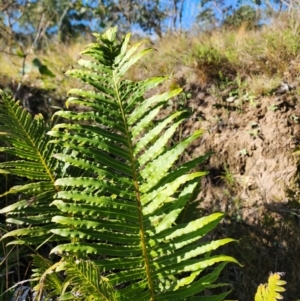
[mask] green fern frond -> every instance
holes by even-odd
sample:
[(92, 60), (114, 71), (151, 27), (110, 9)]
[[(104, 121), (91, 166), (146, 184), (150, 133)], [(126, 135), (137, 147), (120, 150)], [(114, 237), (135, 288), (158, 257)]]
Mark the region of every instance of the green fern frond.
[[(53, 203), (61, 213), (51, 218), (56, 225), (50, 232), (70, 242), (54, 247), (51, 253), (66, 254), (93, 258), (101, 275), (104, 275), (115, 290), (115, 299), (140, 301), (147, 300), (199, 300), (205, 288), (213, 286), (219, 274), (228, 262), (238, 263), (233, 257), (222, 255), (210, 255), (211, 252), (234, 240), (229, 238), (212, 241), (204, 240), (205, 235), (215, 227), (223, 217), (219, 212), (184, 224), (178, 223), (178, 217), (194, 194), (200, 180), (206, 173), (192, 170), (207, 158), (207, 155), (177, 166), (178, 159), (186, 150), (188, 146), (201, 136), (202, 130), (197, 131), (173, 146), (169, 146), (170, 139), (188, 115), (185, 111), (176, 112), (165, 118), (160, 118), (160, 113), (170, 99), (180, 93), (180, 89), (144, 98), (146, 92), (162, 83), (165, 79), (161, 77), (156, 77), (140, 82), (133, 82), (122, 79), (128, 69), (150, 49), (139, 51), (140, 43), (129, 46), (130, 35), (126, 35), (120, 44), (116, 40), (116, 27), (100, 35), (96, 35), (97, 42), (90, 45), (81, 53), (91, 58), (80, 59), (79, 63), (83, 69), (68, 71), (69, 75), (78, 78), (91, 85), (91, 90), (72, 89), (67, 104), (85, 109), (78, 112), (70, 111), (56, 112), (67, 122), (56, 125), (48, 134), (52, 137), (52, 143), (76, 152), (79, 156), (73, 156), (68, 153), (56, 153), (55, 157), (62, 162), (82, 170), (87, 176), (83, 177), (71, 176), (55, 180), (55, 186), (59, 188)], [(214, 300), (222, 300), (228, 292), (214, 296)], [(82, 283), (81, 279), (73, 278), (75, 282)]]
[(8, 95), (1, 91), (0, 92), (0, 108), (1, 140), (7, 142), (10, 146), (1, 148), (1, 151), (18, 157), (23, 160), (20, 160), (0, 163), (0, 168), (5, 170), (11, 174), (35, 180), (53, 181), (54, 184), (55, 178), (49, 166), (49, 161), (51, 161), (53, 146), (45, 147), (49, 139), (49, 138), (44, 135), (49, 128), (44, 121), (42, 116), (38, 115), (34, 118), (24, 109)]
[(268, 280), (268, 283), (259, 285), (255, 297), (255, 301), (274, 301), (283, 299), (283, 296), (280, 294), (285, 291), (285, 288), (283, 287), (286, 283), (286, 281), (280, 279), (283, 274), (283, 273), (276, 272), (278, 273), (271, 273)]
[(0, 148), (0, 151), (10, 155), (13, 159), (10, 161), (0, 163), (0, 173), (4, 173), (12, 176), (25, 178), (29, 180), (22, 185), (12, 187), (0, 197), (11, 194), (15, 194), (19, 196), (19, 200), (0, 210), (0, 214), (7, 214), (7, 223), (27, 226), (32, 225), (32, 227), (25, 229), (19, 229), (6, 234), (1, 238), (10, 237), (22, 237), (22, 240), (17, 240), (12, 243), (34, 243), (39, 244), (53, 236), (45, 225), (51, 223), (51, 218), (59, 212), (54, 206), (51, 211), (49, 206), (57, 189), (54, 183), (61, 165), (53, 157), (53, 153), (57, 152), (57, 146), (48, 143), (50, 139), (46, 134), (49, 129), (49, 125), (44, 121), (41, 115), (33, 117), (8, 95), (0, 90), (0, 125), (1, 129), (0, 138), (8, 146)]

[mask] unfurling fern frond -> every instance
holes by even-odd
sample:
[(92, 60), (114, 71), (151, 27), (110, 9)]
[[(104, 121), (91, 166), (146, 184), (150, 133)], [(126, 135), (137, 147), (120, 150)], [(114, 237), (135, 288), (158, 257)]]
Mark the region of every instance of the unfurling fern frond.
[(51, 223), (51, 218), (59, 212), (54, 206), (50, 207), (53, 197), (57, 190), (54, 183), (57, 175), (62, 176), (60, 164), (53, 158), (53, 153), (57, 152), (57, 146), (48, 143), (51, 138), (45, 134), (49, 129), (41, 114), (33, 117), (8, 95), (0, 90), (0, 139), (5, 142), (6, 146), (0, 148), (0, 151), (5, 153), (14, 159), (10, 161), (0, 163), (0, 173), (11, 175), (27, 179), (28, 181), (23, 180), (23, 185), (14, 186), (0, 197), (10, 194), (15, 194), (18, 200), (5, 208), (0, 210), (0, 214), (6, 214), (8, 218), (7, 222), (11, 224), (22, 225), (28, 227), (11, 231), (2, 237), (19, 237), (19, 239), (11, 243), (39, 244), (53, 236), (48, 230), (52, 228)]
[[(203, 133), (199, 130), (173, 146), (169, 146), (170, 139), (187, 116), (187, 112), (176, 112), (165, 118), (160, 118), (159, 112), (168, 104), (170, 99), (180, 93), (180, 89), (144, 98), (145, 92), (161, 84), (166, 78), (156, 77), (139, 82), (132, 82), (123, 78), (127, 70), (151, 49), (138, 50), (141, 43), (129, 46), (130, 33), (119, 44), (116, 39), (116, 28), (112, 28), (101, 35), (96, 34), (97, 42), (87, 46), (82, 54), (91, 57), (78, 60), (83, 70), (72, 70), (67, 73), (91, 85), (91, 90), (72, 89), (67, 104), (81, 108), (80, 112), (68, 111), (61, 111), (54, 114), (66, 119), (65, 123), (57, 124), (48, 134), (53, 137), (52, 143), (76, 152), (79, 156), (73, 156), (68, 153), (59, 152), (54, 155), (59, 161), (82, 170), (86, 177), (69, 176), (57, 179), (54, 185), (60, 188), (53, 203), (60, 212), (51, 220), (58, 225), (50, 231), (71, 243), (57, 245), (51, 252), (62, 255), (68, 261), (69, 256), (88, 257), (92, 259), (101, 273), (115, 290), (115, 299), (120, 300), (140, 301), (147, 300), (201, 300), (201, 295), (205, 288), (221, 286), (225, 284), (213, 284), (228, 261), (238, 263), (233, 257), (222, 255), (211, 255), (211, 252), (234, 240), (227, 238), (211, 241), (204, 239), (205, 235), (215, 227), (224, 216), (219, 212), (180, 225), (178, 217), (194, 194), (199, 180), (206, 172), (192, 171), (208, 157), (204, 156), (178, 166), (178, 160), (188, 147)], [(222, 300), (228, 292), (213, 296), (213, 300)]]
[(255, 297), (255, 301), (275, 301), (283, 299), (283, 296), (280, 294), (286, 290), (283, 286), (287, 283), (285, 282), (287, 281), (281, 280), (281, 275), (282, 277), (283, 273), (278, 272), (276, 273), (271, 273), (268, 280), (268, 283), (259, 285)]

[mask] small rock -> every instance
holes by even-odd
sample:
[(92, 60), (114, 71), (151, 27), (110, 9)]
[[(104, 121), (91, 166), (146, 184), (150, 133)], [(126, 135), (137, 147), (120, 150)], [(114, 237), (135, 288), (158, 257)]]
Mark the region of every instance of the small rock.
[(291, 88), (287, 82), (281, 82), (280, 86), (276, 92), (276, 96), (277, 95), (283, 94), (291, 90)]
[(228, 102), (234, 102), (236, 100), (236, 96), (230, 96), (232, 97), (229, 97), (225, 100)]

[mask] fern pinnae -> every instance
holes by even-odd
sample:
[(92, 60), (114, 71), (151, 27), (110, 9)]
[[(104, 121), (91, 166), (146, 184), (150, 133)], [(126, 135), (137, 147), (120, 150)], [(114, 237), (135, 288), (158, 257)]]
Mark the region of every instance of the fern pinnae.
[(26, 226), (25, 230), (21, 228), (16, 231), (8, 232), (4, 238), (9, 237), (17, 238), (9, 244), (35, 244), (39, 245), (49, 239), (54, 239), (53, 235), (50, 231), (51, 218), (58, 213), (56, 208), (50, 210), (49, 205), (58, 188), (54, 184), (57, 174), (61, 173), (61, 164), (52, 157), (53, 153), (59, 149), (56, 145), (49, 145), (50, 138), (44, 134), (50, 127), (40, 114), (33, 117), (13, 99), (1, 90), (0, 95), (0, 123), (1, 127), (5, 132), (5, 136), (0, 136), (1, 140), (5, 141), (8, 147), (0, 148), (2, 152), (15, 156), (15, 160), (0, 163), (0, 170), (6, 174), (26, 178), (21, 185), (12, 187), (0, 196), (12, 194), (17, 194), (21, 196), (19, 200), (1, 209), (0, 212), (7, 215), (7, 222), (21, 226)]
[[(38, 168), (43, 168), (49, 179), (54, 183), (54, 178), (51, 171), (50, 171), (46, 162), (50, 155), (44, 157), (38, 144), (42, 142), (40, 138), (44, 133), (46, 128), (43, 123), (39, 122), (39, 119), (33, 119), (25, 110), (20, 108), (18, 104), (11, 98), (7, 94), (1, 93), (3, 104), (1, 115), (1, 122), (2, 128), (7, 130), (6, 134), (10, 137), (5, 139), (12, 142), (17, 153), (15, 154), (20, 156), (18, 157), (29, 158), (23, 150), (22, 142), (26, 142), (25, 150), (30, 150), (36, 157), (31, 157), (31, 161), (27, 161), (29, 170), (31, 164)], [(22, 167), (22, 163), (26, 163), (26, 161), (20, 160), (16, 167), (20, 166), (21, 167), (18, 171), (18, 175), (23, 176), (22, 171), (25, 169), (26, 165)], [(10, 163), (9, 162), (5, 162), (0, 165), (4, 167)], [(46, 154), (47, 150), (42, 145), (40, 145)], [(14, 172), (14, 169), (10, 169), (10, 172)], [(31, 174), (34, 179), (34, 173), (31, 173)]]
[[(156, 87), (160, 84), (166, 81), (167, 78), (162, 76), (157, 77), (149, 78), (139, 82), (135, 83), (124, 81), (124, 85), (126, 83), (125, 89), (128, 89), (128, 93), (124, 93), (124, 99), (126, 96), (126, 102), (124, 105), (124, 109), (126, 114), (130, 114), (136, 105), (139, 105), (140, 100), (141, 96), (142, 95), (147, 91)], [(121, 86), (122, 88), (122, 83)], [(129, 118), (128, 121), (129, 123)]]
[(163, 93), (162, 94), (153, 96), (145, 100), (143, 103), (136, 107), (136, 109), (131, 112), (128, 117), (128, 124), (132, 126), (132, 125), (136, 124), (136, 122), (140, 120), (141, 117), (145, 116), (146, 113), (148, 113), (148, 109), (157, 105), (161, 104), (165, 104), (171, 98), (176, 96), (182, 92), (182, 88), (178, 88), (178, 89)]
[[(109, 98), (105, 97), (106, 96), (101, 94), (93, 91), (87, 91), (82, 89), (74, 88), (75, 89), (71, 89), (68, 93), (69, 96), (70, 94), (77, 97), (81, 97), (84, 99), (82, 100), (87, 99), (92, 103), (96, 101), (100, 101), (102, 102), (110, 108), (112, 109), (116, 109), (117, 107), (115, 103), (113, 101), (113, 97)], [(66, 104), (68, 108), (73, 98), (69, 98), (66, 103)], [(72, 72), (70, 72), (66, 74), (72, 76)]]
[[(134, 151), (135, 155), (140, 151), (144, 149), (149, 143), (153, 141), (153, 139), (157, 138), (165, 128), (167, 128), (168, 124), (172, 122), (174, 119), (179, 120), (174, 124), (174, 130), (169, 133), (165, 132), (160, 138), (165, 137), (166, 142), (162, 141), (162, 142), (158, 141), (151, 146), (156, 148), (162, 145), (165, 145), (179, 125), (179, 124), (183, 122), (186, 116), (184, 116), (184, 112), (176, 112), (171, 115), (164, 120), (160, 122), (152, 129), (137, 141)], [(140, 133), (142, 129), (146, 128), (150, 122), (157, 114), (161, 110), (160, 106), (157, 113), (156, 110), (152, 110), (151, 113), (154, 111), (154, 117), (150, 114), (140, 122), (137, 126), (132, 129), (133, 133), (133, 139)]]
[(190, 144), (200, 136), (202, 135), (202, 131), (196, 131), (195, 133), (178, 144), (174, 147), (170, 149), (165, 152), (160, 156), (152, 161), (142, 170), (140, 172), (143, 178), (148, 180), (143, 186), (143, 191), (147, 191), (151, 189), (151, 187), (155, 186), (162, 178), (164, 178), (167, 173), (173, 165), (174, 163), (185, 150), (189, 144)]
[(259, 285), (255, 296), (255, 301), (275, 301), (283, 299), (283, 296), (280, 294), (285, 291), (285, 288), (283, 287), (286, 283), (286, 281), (280, 279), (284, 275), (284, 273), (278, 272), (276, 273), (270, 273), (270, 275), (268, 279), (268, 283)]

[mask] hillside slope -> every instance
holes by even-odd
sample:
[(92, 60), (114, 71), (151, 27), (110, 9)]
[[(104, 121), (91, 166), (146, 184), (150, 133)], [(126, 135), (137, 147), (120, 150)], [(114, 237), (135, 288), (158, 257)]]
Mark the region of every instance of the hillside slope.
[[(244, 268), (229, 267), (223, 277), (231, 282), (234, 288), (232, 297), (241, 301), (252, 300), (258, 284), (266, 282), (269, 272), (286, 272), (287, 289), (286, 300), (295, 300), (300, 297), (300, 266), (299, 259), (300, 248), (299, 159), (296, 152), (300, 144), (300, 43), (299, 39), (300, 27), (283, 17), (274, 24), (256, 31), (248, 31), (243, 27), (233, 30), (219, 31), (198, 35), (189, 35), (185, 33), (169, 34), (162, 40), (154, 42), (155, 53), (142, 63), (139, 69), (132, 69), (131, 79), (139, 79), (153, 75), (170, 74), (169, 87), (181, 86), (185, 92), (178, 98), (173, 100), (167, 109), (182, 107), (189, 108), (192, 113), (191, 118), (183, 125), (174, 142), (178, 141), (197, 129), (204, 129), (204, 135), (196, 141), (181, 160), (210, 152), (214, 152), (201, 168), (206, 170), (210, 173), (202, 182), (202, 189), (193, 213), (222, 211), (228, 214), (222, 225), (212, 236), (230, 236), (241, 240), (234, 249), (225, 250), (245, 264)], [(34, 54), (43, 62), (48, 61), (48, 66), (55, 75), (55, 78), (44, 77), (33, 69), (21, 79), (19, 74), (13, 75), (4, 56), (0, 60), (3, 67), (0, 76), (0, 88), (9, 88), (33, 114), (41, 112), (49, 118), (57, 106), (63, 106), (66, 91), (74, 84), (62, 72), (70, 67), (70, 61), (75, 60), (75, 52), (80, 50), (80, 45), (74, 44), (67, 47), (49, 49), (44, 53)], [(18, 82), (22, 81), (21, 89), (16, 91)], [(54, 64), (49, 64), (48, 55)], [(20, 58), (13, 58), (15, 64)], [(63, 57), (58, 49), (63, 49)]]

